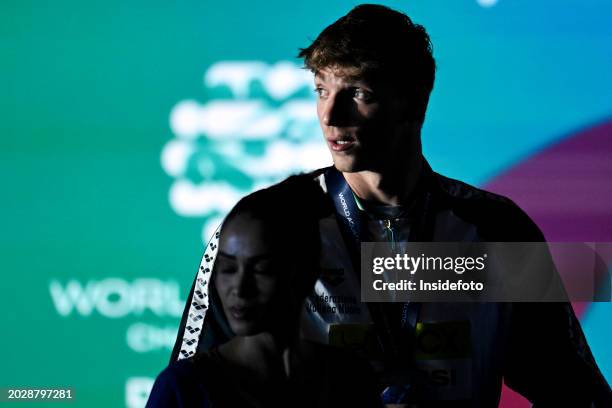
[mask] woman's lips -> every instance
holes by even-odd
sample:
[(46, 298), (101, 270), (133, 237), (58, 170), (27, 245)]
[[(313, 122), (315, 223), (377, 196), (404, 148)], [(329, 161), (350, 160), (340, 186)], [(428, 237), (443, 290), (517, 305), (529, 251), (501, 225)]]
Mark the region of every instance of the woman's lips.
[(253, 307), (252, 307), (233, 306), (229, 308), (229, 311), (232, 317), (237, 320), (245, 320), (252, 316), (254, 309)]
[(353, 140), (332, 140), (328, 139), (327, 142), (329, 146), (330, 149), (337, 152), (341, 152), (346, 151), (350, 149), (355, 145), (355, 141)]

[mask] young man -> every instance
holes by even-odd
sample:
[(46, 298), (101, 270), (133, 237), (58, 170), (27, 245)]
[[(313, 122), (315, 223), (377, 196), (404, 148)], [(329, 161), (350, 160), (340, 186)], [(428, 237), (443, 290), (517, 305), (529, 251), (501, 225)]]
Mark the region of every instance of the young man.
[[(332, 210), (319, 221), (322, 245), (321, 276), (302, 316), (302, 336), (320, 342), (351, 347), (368, 356), (380, 373), (384, 402), (428, 406), (497, 407), (502, 381), (539, 406), (610, 406), (610, 390), (596, 366), (571, 306), (566, 303), (422, 303), (367, 304), (360, 301), (359, 246), (361, 241), (416, 242), (538, 242), (545, 238), (528, 216), (510, 200), (434, 173), (421, 153), (421, 130), (436, 71), (430, 41), (423, 27), (415, 24), (404, 14), (379, 5), (360, 5), (325, 29), (310, 46), (299, 52), (307, 67), (314, 73), (319, 121), (335, 166), (312, 173), (313, 178), (329, 196)], [(207, 280), (199, 275), (185, 312), (172, 359), (182, 358), (219, 341), (227, 331), (214, 317), (214, 310), (202, 320), (204, 304), (197, 299), (198, 283)], [(188, 332), (201, 327), (204, 319), (203, 335)], [(204, 270), (214, 261), (206, 253)]]

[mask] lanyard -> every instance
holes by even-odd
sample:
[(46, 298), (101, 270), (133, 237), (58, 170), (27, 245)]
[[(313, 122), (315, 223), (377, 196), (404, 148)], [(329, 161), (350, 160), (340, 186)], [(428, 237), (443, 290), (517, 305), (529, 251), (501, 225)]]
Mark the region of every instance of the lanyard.
[[(358, 207), (351, 189), (341, 173), (331, 166), (325, 173), (325, 179), (329, 194), (334, 205), (336, 215), (341, 227), (341, 231), (350, 253), (354, 271), (360, 274), (360, 243), (366, 238), (363, 225), (362, 213)], [(401, 355), (405, 355), (398, 343), (409, 345), (414, 337), (421, 304), (416, 302), (402, 303), (401, 308), (401, 315), (399, 325), (399, 334), (394, 328), (398, 326), (390, 321), (392, 314), (388, 312), (398, 310), (390, 304), (369, 302), (368, 307), (374, 323), (380, 345), (386, 358), (395, 360)], [(415, 235), (411, 233), (411, 238)]]

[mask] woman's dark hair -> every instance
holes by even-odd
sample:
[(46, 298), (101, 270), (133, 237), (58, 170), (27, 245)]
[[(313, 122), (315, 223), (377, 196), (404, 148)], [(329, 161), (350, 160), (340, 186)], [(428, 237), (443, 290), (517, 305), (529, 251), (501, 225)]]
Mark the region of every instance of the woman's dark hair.
[(435, 76), (435, 65), (430, 38), (423, 26), (413, 23), (406, 14), (381, 5), (363, 4), (355, 7), (348, 13), (323, 30), (310, 46), (300, 49), (298, 57), (303, 58), (305, 67), (315, 73), (326, 68), (339, 68), (348, 69), (350, 76), (387, 80), (391, 78), (399, 84), (400, 90), (408, 96), (413, 119), (423, 123), (430, 94), (433, 88)]
[[(272, 234), (277, 234), (278, 251), (283, 251), (295, 260), (295, 268), (289, 268), (294, 274), (290, 279), (296, 297), (293, 301), (293, 308), (301, 306), (306, 296), (310, 294), (318, 277), (320, 249), (319, 219), (331, 213), (332, 209), (328, 198), (311, 175), (298, 175), (291, 177), (280, 183), (246, 196), (235, 205), (224, 220), (220, 231), (222, 235), (225, 226), (238, 216), (246, 215), (263, 222)], [(233, 335), (222, 310), (221, 301), (216, 291), (215, 284), (210, 284), (209, 289), (209, 311), (198, 347), (198, 353), (229, 340)]]
[(293, 287), (297, 295), (303, 299), (312, 292), (314, 284), (318, 276), (320, 248), (319, 219), (330, 211), (328, 199), (311, 175), (295, 175), (280, 183), (265, 189), (257, 191), (243, 198), (234, 206), (225, 219), (220, 231), (222, 237), (225, 226), (238, 216), (248, 216), (263, 223), (267, 233), (274, 237), (275, 246), (274, 251), (279, 253), (293, 265), (296, 276), (291, 277)]

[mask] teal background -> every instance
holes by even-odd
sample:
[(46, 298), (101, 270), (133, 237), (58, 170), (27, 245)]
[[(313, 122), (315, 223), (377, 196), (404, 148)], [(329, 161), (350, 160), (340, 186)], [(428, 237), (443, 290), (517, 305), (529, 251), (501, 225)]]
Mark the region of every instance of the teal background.
[[(208, 68), (219, 61), (261, 61), (269, 64), (294, 59), (298, 47), (304, 47), (327, 25), (358, 3), (349, 1), (267, 2), (148, 1), (56, 2), (4, 0), (0, 6), (0, 172), (2, 183), (0, 211), (0, 255), (3, 281), (0, 299), (2, 319), (0, 387), (71, 386), (77, 399), (69, 406), (97, 407), (128, 406), (126, 385), (131, 377), (155, 377), (169, 359), (169, 343), (140, 354), (127, 345), (126, 334), (131, 326), (140, 322), (167, 332), (164, 338), (173, 338), (182, 306), (201, 258), (204, 216), (183, 216), (174, 210), (168, 196), (174, 179), (159, 164), (163, 147), (174, 138), (169, 120), (173, 107), (182, 100), (208, 101), (223, 94), (205, 87), (201, 79)], [(430, 32), (438, 65), (438, 75), (423, 133), (425, 152), (436, 171), (478, 185), (577, 130), (612, 117), (612, 3), (605, 1), (500, 1), (492, 7), (482, 7), (474, 0), (382, 2), (406, 12)], [(62, 317), (51, 294), (51, 283), (76, 281), (83, 285), (116, 278), (134, 289), (138, 279), (155, 279), (169, 291), (159, 312), (132, 310), (124, 316), (111, 319), (95, 309), (88, 316), (74, 312)], [(612, 379), (610, 304), (597, 304), (582, 318), (585, 330), (607, 380)], [(222, 171), (214, 176), (249, 189), (255, 185)], [(122, 301), (115, 295), (109, 302)]]

